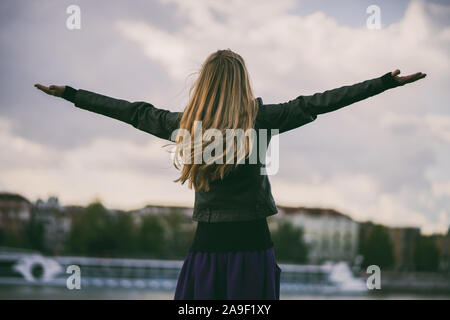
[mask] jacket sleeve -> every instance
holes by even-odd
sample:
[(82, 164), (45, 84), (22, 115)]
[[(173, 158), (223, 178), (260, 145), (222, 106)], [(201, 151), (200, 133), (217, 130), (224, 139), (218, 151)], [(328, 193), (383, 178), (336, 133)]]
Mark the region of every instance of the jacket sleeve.
[(125, 100), (117, 99), (81, 89), (76, 90), (67, 85), (62, 97), (74, 103), (77, 107), (113, 118), (129, 124), (138, 129), (149, 133), (162, 139), (171, 140), (172, 132), (177, 129), (182, 115), (182, 112), (172, 112), (167, 110), (155, 108), (152, 104), (144, 102), (130, 102)]
[(380, 77), (368, 80), (352, 85), (343, 86), (338, 88), (307, 96), (300, 96), (285, 103), (261, 105), (261, 118), (262, 126), (269, 129), (279, 129), (279, 133), (285, 132), (309, 123), (315, 120), (319, 114), (327, 113), (333, 111), (378, 94), (388, 89), (398, 86), (390, 72)]

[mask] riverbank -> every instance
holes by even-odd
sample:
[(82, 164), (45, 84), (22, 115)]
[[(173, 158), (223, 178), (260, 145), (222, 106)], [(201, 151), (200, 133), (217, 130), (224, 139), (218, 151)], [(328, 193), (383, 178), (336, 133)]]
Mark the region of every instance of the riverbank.
[[(105, 289), (93, 288), (77, 290), (69, 290), (65, 288), (59, 287), (25, 286), (18, 286), (0, 285), (0, 300), (78, 300), (82, 299), (93, 300), (173, 300), (173, 291), (149, 290), (133, 290), (116, 288), (112, 289)], [(290, 294), (281, 292), (280, 297), (281, 300), (418, 300), (432, 300), (441, 299), (450, 300), (450, 294), (421, 294), (403, 293), (347, 295), (331, 294), (333, 295), (309, 294)]]

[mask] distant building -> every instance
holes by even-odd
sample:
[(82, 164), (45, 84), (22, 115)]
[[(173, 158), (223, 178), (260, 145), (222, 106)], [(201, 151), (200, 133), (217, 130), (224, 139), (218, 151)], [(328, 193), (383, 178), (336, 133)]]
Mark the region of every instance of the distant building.
[(308, 247), (308, 262), (314, 264), (321, 263), (325, 261), (345, 261), (352, 262), (356, 256), (358, 247), (358, 223), (346, 215), (332, 209), (297, 207), (296, 208), (279, 206), (279, 218), (283, 217), (289, 220), (296, 226), (302, 227), (304, 234), (304, 240)]
[(420, 235), (420, 228), (410, 227), (394, 227), (389, 229), (389, 233), (392, 241), (394, 258), (394, 269), (398, 271), (413, 271), (415, 266), (414, 259), (414, 254), (415, 244), (417, 240)]
[(450, 270), (450, 227), (446, 234), (437, 234), (432, 236), (440, 254), (439, 259), (440, 263), (439, 268), (439, 270), (445, 272), (449, 272)]
[(391, 227), (378, 224), (369, 221), (360, 223), (360, 243), (363, 243), (369, 237), (376, 227), (381, 227), (389, 237), (390, 243), (392, 246), (392, 252), (393, 262), (392, 269), (396, 271), (413, 271), (415, 268), (415, 263), (414, 259), (416, 242), (420, 236), (420, 228), (412, 227)]
[(64, 243), (71, 229), (71, 219), (70, 212), (64, 207), (60, 205), (57, 197), (49, 197), (47, 201), (44, 201), (40, 199), (37, 200), (33, 208), (33, 218), (42, 223), (44, 227), (44, 241), (45, 247), (53, 253), (60, 253), (63, 249)]
[(16, 233), (20, 231), (25, 222), (29, 221), (31, 215), (31, 211), (32, 205), (30, 201), (24, 197), (18, 194), (12, 193), (2, 192), (0, 195), (0, 228)]
[(154, 205), (148, 205), (140, 209), (129, 211), (132, 215), (135, 222), (135, 223), (140, 224), (143, 216), (151, 214), (168, 214), (172, 212), (176, 212), (181, 213), (187, 216), (188, 217), (192, 217), (193, 212), (193, 208), (191, 207), (172, 206)]

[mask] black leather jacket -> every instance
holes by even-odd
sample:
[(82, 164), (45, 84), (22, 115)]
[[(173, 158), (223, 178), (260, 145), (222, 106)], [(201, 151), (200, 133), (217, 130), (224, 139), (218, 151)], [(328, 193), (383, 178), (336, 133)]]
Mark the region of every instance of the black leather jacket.
[[(271, 188), (268, 177), (260, 172), (264, 164), (259, 160), (257, 164), (242, 164), (222, 180), (217, 180), (211, 183), (211, 188), (209, 192), (196, 192), (193, 216), (193, 220), (211, 222), (234, 221), (250, 220), (269, 216), (277, 213), (277, 208), (271, 192)], [(261, 98), (257, 98), (259, 109), (254, 128), (271, 129), (278, 129), (280, 133), (297, 128), (315, 120), (318, 114), (330, 112), (380, 93), (398, 85), (389, 72), (381, 77), (307, 96), (300, 96), (285, 103), (273, 104), (264, 104)], [(76, 90), (67, 86), (63, 96), (67, 100), (74, 102), (77, 107), (101, 114), (127, 123), (139, 129), (163, 139), (170, 140), (172, 132), (178, 128), (182, 113), (159, 109), (147, 102), (130, 102), (109, 97), (85, 90)], [(271, 137), (269, 129), (268, 142)]]

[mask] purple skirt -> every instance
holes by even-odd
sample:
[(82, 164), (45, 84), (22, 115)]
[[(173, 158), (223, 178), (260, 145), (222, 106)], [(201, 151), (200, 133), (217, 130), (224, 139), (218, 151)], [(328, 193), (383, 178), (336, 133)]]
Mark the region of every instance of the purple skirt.
[(189, 252), (186, 257), (180, 272), (174, 297), (175, 300), (190, 300), (195, 299), (208, 300), (245, 299), (249, 300), (262, 299), (279, 300), (281, 269), (276, 262), (273, 248), (259, 250), (231, 252)]

